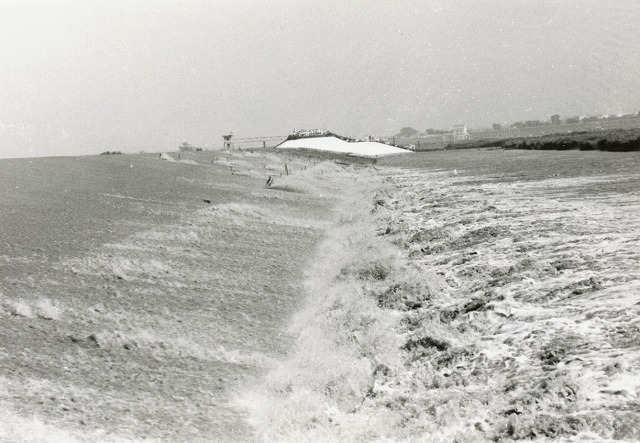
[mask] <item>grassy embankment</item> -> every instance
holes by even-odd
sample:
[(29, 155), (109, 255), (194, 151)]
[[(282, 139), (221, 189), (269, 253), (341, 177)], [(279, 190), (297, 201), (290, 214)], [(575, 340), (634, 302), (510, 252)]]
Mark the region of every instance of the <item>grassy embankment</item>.
[[(73, 158), (1, 160), (0, 228), (0, 441), (133, 441), (155, 439), (173, 441), (252, 440), (252, 433), (240, 411), (227, 403), (232, 392), (262, 373), (291, 346), (291, 338), (282, 333), (286, 322), (299, 305), (301, 274), (332, 218), (341, 187), (352, 182), (345, 168), (313, 159), (266, 153), (213, 153), (185, 154), (96, 156)], [(268, 175), (276, 178), (270, 189), (263, 188)], [(285, 163), (292, 175), (282, 177)]]

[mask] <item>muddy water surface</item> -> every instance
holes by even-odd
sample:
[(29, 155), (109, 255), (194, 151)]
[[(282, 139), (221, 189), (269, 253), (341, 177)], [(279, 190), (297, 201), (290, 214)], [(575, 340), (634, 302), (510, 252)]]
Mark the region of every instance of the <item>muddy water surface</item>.
[[(432, 299), (430, 305), (411, 316), (409, 358), (412, 375), (406, 393), (425, 408), (434, 408), (438, 436), (464, 435), (467, 439), (596, 438), (632, 440), (640, 439), (640, 417), (637, 406), (640, 395), (640, 307), (640, 157), (637, 153), (555, 152), (476, 150), (419, 154), (411, 158), (388, 159), (384, 163), (398, 168), (385, 171), (396, 192), (389, 199), (389, 234), (398, 233), (394, 241), (404, 247), (412, 263), (439, 274), (447, 284)], [(407, 412), (417, 427), (425, 417)], [(415, 390), (417, 379), (424, 387)]]

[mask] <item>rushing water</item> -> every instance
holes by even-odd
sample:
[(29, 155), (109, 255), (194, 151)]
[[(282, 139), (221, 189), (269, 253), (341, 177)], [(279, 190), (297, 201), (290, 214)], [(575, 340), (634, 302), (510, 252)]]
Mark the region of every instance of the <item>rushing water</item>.
[(344, 225), (332, 228), (307, 286), (314, 301), (299, 315), (297, 351), (268, 377), (259, 394), (247, 394), (256, 426), (264, 440), (296, 441), (337, 440), (466, 441), (509, 441), (513, 439), (636, 440), (640, 437), (640, 418), (635, 407), (640, 394), (638, 307), (640, 232), (637, 154), (476, 150), (417, 154), (383, 160), (377, 192), (368, 191), (343, 212)]

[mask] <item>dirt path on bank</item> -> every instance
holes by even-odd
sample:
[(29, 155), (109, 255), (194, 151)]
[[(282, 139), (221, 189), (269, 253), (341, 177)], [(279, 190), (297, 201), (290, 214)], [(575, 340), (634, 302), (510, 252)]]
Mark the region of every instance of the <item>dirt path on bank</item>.
[[(273, 155), (202, 153), (177, 162), (163, 161), (154, 156), (130, 156), (66, 159), (21, 160), (0, 165), (6, 169), (3, 179), (11, 182), (2, 195), (3, 216), (0, 273), (0, 441), (251, 441), (254, 435), (241, 409), (229, 403), (232, 393), (263, 373), (291, 347), (291, 338), (284, 330), (291, 315), (300, 307), (302, 272), (334, 216), (331, 210), (339, 197), (339, 186), (325, 178), (343, 168), (301, 159), (287, 159)], [(263, 188), (269, 174), (277, 177), (271, 189)], [(293, 176), (279, 178), (286, 162)]]

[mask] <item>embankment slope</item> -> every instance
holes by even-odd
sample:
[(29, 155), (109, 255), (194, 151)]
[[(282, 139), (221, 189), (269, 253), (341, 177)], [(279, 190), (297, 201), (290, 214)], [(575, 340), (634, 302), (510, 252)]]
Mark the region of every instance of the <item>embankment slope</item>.
[[(300, 158), (236, 152), (218, 153), (169, 154), (170, 162), (157, 155), (133, 155), (7, 160), (0, 161), (0, 381), (0, 441), (124, 441), (153, 440), (172, 441), (253, 440), (253, 434), (240, 409), (229, 404), (229, 394), (263, 372), (291, 346), (291, 337), (282, 331), (290, 316), (299, 308), (302, 271), (331, 220), (340, 189), (346, 182), (325, 179), (343, 168)], [(263, 188), (268, 176), (276, 177), (271, 188)]]

